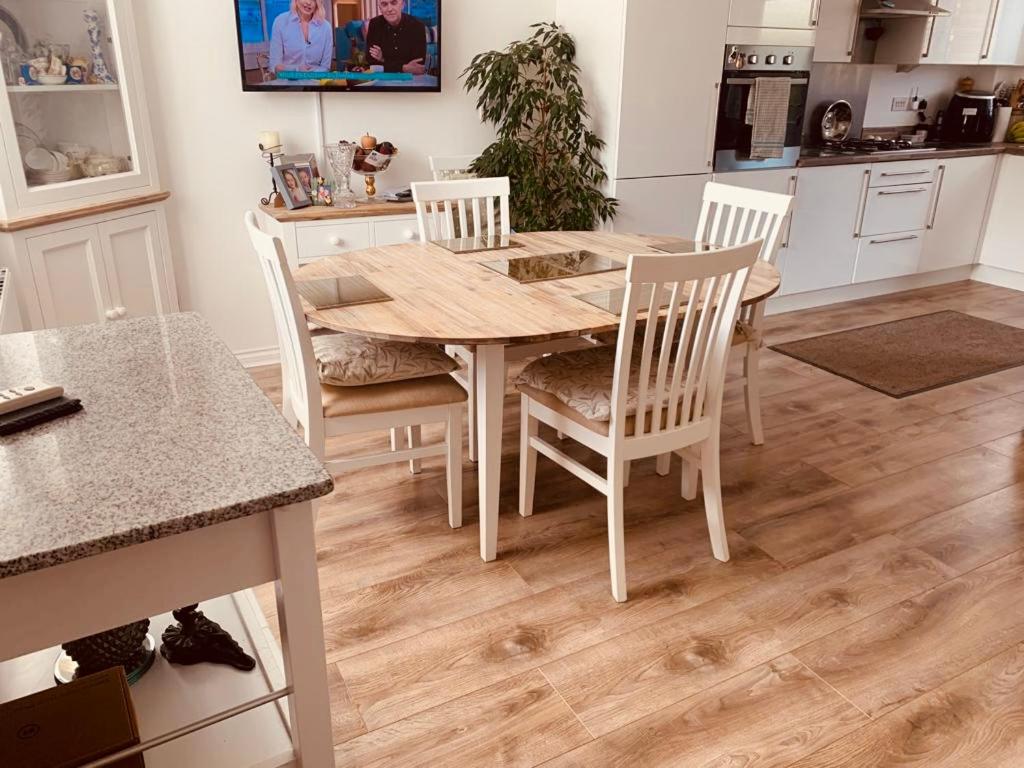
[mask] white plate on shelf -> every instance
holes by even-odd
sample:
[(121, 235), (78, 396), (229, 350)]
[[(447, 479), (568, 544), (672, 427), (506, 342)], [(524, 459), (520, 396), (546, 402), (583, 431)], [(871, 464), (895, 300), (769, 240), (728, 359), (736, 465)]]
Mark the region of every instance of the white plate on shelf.
[(60, 170), (58, 159), (54, 153), (42, 147), (35, 147), (26, 152), (23, 159), (26, 167), (31, 170), (38, 171), (55, 171)]
[(64, 153), (57, 151), (51, 151), (57, 162), (58, 167), (54, 170), (60, 171), (64, 171), (68, 169), (70, 165), (69, 159)]

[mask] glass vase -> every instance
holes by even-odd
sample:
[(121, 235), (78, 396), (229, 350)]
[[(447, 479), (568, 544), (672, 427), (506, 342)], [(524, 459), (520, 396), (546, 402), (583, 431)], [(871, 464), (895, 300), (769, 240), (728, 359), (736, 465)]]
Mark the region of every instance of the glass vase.
[(325, 156), (332, 172), (336, 186), (333, 202), (335, 208), (351, 209), (356, 207), (356, 196), (350, 186), (350, 180), (356, 148), (354, 144), (343, 144), (329, 145), (325, 147)]

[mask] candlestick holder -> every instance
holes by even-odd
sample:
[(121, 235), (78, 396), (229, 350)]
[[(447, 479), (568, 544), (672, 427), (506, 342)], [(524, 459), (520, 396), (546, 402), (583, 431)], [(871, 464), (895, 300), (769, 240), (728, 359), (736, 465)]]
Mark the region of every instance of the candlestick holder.
[[(276, 180), (271, 171), (272, 185), (272, 191), (269, 196), (265, 197), (260, 200), (261, 205), (279, 208), (285, 207), (284, 199), (277, 186)], [(272, 170), (276, 165), (277, 160), (283, 156), (282, 147), (281, 145), (269, 147), (265, 147), (262, 143), (258, 145), (263, 157), (268, 163), (269, 166)]]

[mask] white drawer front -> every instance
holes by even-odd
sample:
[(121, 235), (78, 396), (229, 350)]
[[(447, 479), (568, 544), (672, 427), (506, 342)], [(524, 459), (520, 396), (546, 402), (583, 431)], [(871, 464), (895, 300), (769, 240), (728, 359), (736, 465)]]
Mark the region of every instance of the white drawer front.
[(371, 245), (369, 224), (364, 222), (322, 225), (305, 225), (297, 227), (298, 262), (303, 263), (339, 253), (367, 248)]
[(420, 241), (417, 219), (413, 218), (399, 220), (377, 221), (373, 223), (374, 233), (374, 245), (379, 246), (394, 245)]
[(854, 283), (864, 282), (913, 274), (918, 271), (922, 250), (923, 239), (921, 231), (898, 235), (891, 235), (879, 237), (867, 237), (861, 240), (854, 276)]
[(874, 187), (879, 186), (903, 185), (913, 183), (929, 183), (934, 181), (938, 165), (938, 160), (921, 160), (919, 161), (907, 161), (880, 163), (872, 164), (870, 186)]
[(934, 185), (930, 184), (916, 184), (914, 185), (898, 186), (868, 189), (861, 236), (881, 235), (925, 229)]

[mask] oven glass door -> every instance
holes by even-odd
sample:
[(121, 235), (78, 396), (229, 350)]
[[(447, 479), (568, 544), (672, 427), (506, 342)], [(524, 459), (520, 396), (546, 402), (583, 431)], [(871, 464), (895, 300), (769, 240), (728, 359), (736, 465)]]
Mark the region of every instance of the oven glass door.
[(720, 96), (716, 134), (714, 168), (716, 172), (781, 167), (795, 167), (799, 157), (805, 109), (807, 103), (809, 72), (791, 72), (786, 74), (792, 81), (783, 158), (753, 159), (749, 156), (751, 151), (752, 128), (746, 121), (748, 102), (757, 77), (779, 77), (778, 73), (769, 73), (746, 70), (742, 72), (728, 71), (724, 74)]

